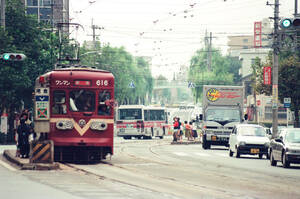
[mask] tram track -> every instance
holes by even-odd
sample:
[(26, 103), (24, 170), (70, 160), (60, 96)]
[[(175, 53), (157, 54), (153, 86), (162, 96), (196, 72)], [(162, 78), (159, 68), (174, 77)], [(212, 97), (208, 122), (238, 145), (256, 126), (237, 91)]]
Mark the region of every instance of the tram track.
[[(92, 165), (93, 168), (89, 168), (89, 164), (85, 166), (71, 165), (80, 172), (85, 172), (89, 175), (96, 175), (99, 179), (108, 180), (161, 193), (167, 193), (182, 198), (233, 198), (248, 198), (246, 199), (258, 198), (259, 193), (265, 194), (266, 198), (273, 198), (272, 193), (281, 188), (272, 181), (276, 176), (270, 176), (264, 181), (262, 176), (255, 175), (257, 178), (249, 174), (249, 172), (238, 174), (241, 170), (240, 169), (234, 174), (225, 172), (231, 170), (225, 166), (218, 167), (217, 165), (210, 167), (210, 163), (199, 163), (204, 166), (200, 172), (188, 170), (195, 165), (191, 162), (184, 167), (172, 163), (175, 159), (171, 156), (166, 158), (173, 161), (166, 161), (165, 157), (158, 153), (155, 148), (170, 144), (163, 141), (159, 141), (147, 144), (147, 146), (143, 148), (146, 144), (140, 141), (133, 141), (120, 144), (116, 153), (117, 157), (127, 161), (118, 162), (114, 161), (104, 161), (97, 165)], [(129, 150), (136, 150), (144, 150), (139, 153)], [(249, 189), (249, 192), (240, 191)], [(238, 186), (241, 190), (236, 189)], [(229, 184), (223, 182), (230, 182)]]
[[(88, 175), (92, 175), (96, 176), (100, 179), (107, 180), (145, 189), (157, 192), (166, 193), (174, 195), (181, 198), (198, 198), (210, 196), (212, 198), (240, 198), (244, 195), (242, 195), (218, 188), (197, 184), (199, 183), (185, 182), (179, 178), (171, 176), (167, 177), (156, 173), (152, 173), (146, 172), (140, 168), (132, 167), (132, 164), (115, 164), (108, 161), (104, 161), (100, 163), (102, 164), (101, 169), (106, 168), (104, 173), (100, 174), (88, 169), (87, 167), (83, 168), (76, 165), (66, 164), (70, 167), (84, 173)], [(164, 169), (177, 170), (176, 166), (159, 161), (156, 161), (152, 159), (148, 159), (126, 151), (127, 146), (123, 146), (119, 148), (120, 155), (127, 158), (129, 162), (139, 162), (136, 166), (148, 166), (152, 163), (159, 167), (164, 167)], [(152, 148), (162, 146), (168, 144), (161, 142), (152, 144), (147, 147), (147, 151), (159, 158), (159, 154), (155, 153), (154, 149)], [(121, 175), (125, 173), (125, 177)]]

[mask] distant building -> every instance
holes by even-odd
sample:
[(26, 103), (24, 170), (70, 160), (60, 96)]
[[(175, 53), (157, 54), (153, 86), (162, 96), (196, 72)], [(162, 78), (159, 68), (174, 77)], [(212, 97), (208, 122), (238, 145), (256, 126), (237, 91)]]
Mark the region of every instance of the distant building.
[[(254, 30), (252, 35), (228, 36), (228, 45), (229, 47), (228, 52), (229, 56), (238, 57), (242, 62), (242, 66), (239, 72), (242, 78), (242, 82), (245, 87), (245, 96), (252, 94), (251, 80), (252, 70), (251, 66), (254, 62), (255, 58), (257, 57), (261, 59), (261, 61), (266, 62), (268, 54), (271, 49), (272, 39), (269, 37), (272, 32), (271, 21), (268, 19), (263, 19), (261, 22), (261, 47), (256, 47), (255, 49), (254, 42)], [(254, 28), (254, 22), (253, 25)]]
[[(254, 48), (254, 31), (253, 34), (249, 35), (228, 36), (228, 43), (227, 43), (229, 47), (228, 52), (229, 55), (235, 57), (239, 57), (241, 52), (246, 51), (248, 50), (246, 49), (250, 49)], [(268, 19), (263, 19), (261, 22), (261, 39), (262, 47), (260, 47), (266, 49), (264, 48), (270, 49), (271, 47), (272, 42), (272, 38), (270, 38), (270, 33), (271, 35), (273, 28), (272, 30), (271, 21)]]
[(54, 25), (58, 23), (65, 23), (69, 22), (69, 0), (23, 0), (26, 9), (26, 13), (36, 15), (39, 22), (43, 22), (42, 21), (50, 23), (53, 22)]

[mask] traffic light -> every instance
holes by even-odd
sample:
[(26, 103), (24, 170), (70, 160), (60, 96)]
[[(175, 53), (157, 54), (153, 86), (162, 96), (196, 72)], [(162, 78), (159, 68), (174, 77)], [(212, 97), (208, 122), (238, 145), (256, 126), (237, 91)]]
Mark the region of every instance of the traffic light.
[(27, 57), (23, 54), (19, 53), (5, 53), (1, 55), (1, 58), (5, 61), (22, 61)]
[(285, 18), (281, 20), (280, 23), (280, 27), (283, 29), (292, 29), (292, 28), (296, 29), (300, 28), (300, 18)]

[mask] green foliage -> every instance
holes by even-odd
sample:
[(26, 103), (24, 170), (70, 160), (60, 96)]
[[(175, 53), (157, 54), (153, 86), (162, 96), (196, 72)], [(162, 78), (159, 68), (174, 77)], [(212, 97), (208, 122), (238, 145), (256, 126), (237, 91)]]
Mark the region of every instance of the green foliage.
[[(278, 94), (279, 100), (282, 104), (284, 98), (289, 97), (291, 98), (291, 109), (295, 114), (295, 120), (296, 120), (295, 124), (298, 125), (299, 123), (299, 117), (298, 112), (299, 114), (300, 100), (300, 90), (296, 88), (298, 88), (300, 84), (300, 71), (299, 56), (297, 53), (293, 53), (291, 49), (285, 49), (280, 52), (279, 57), (278, 81)], [(256, 89), (258, 93), (263, 93), (267, 95), (272, 95), (272, 85), (263, 85), (263, 66), (273, 66), (272, 57), (272, 51), (269, 54), (267, 63), (259, 63), (259, 70), (257, 71), (258, 77), (257, 79), (258, 83)], [(286, 44), (284, 45), (288, 46), (292, 41), (285, 39)]]
[[(148, 62), (144, 58), (140, 57), (134, 57), (123, 48), (116, 48), (108, 46), (105, 46), (100, 49), (100, 43), (96, 43), (96, 50), (89, 51), (87, 47), (87, 43), (85, 43), (81, 51), (82, 59), (81, 57), (82, 62), (80, 63), (90, 66), (94, 66), (100, 69), (108, 70), (114, 74), (115, 78), (115, 97), (119, 104), (131, 104), (144, 103), (147, 96), (150, 98), (152, 93), (153, 85), (153, 80), (149, 66)], [(130, 88), (129, 84), (133, 81), (135, 88)]]
[(208, 72), (207, 65), (207, 51), (204, 49), (202, 49), (197, 51), (195, 55), (191, 59), (189, 72), (188, 77), (189, 81), (191, 81), (196, 84), (196, 88), (193, 89), (193, 94), (197, 103), (201, 99), (202, 93), (203, 85), (235, 85), (239, 84), (240, 80), (240, 75), (239, 77), (238, 71), (241, 66), (241, 62), (237, 59), (232, 57), (227, 56), (227, 57), (221, 55), (217, 49), (212, 49), (212, 70)]
[(0, 54), (7, 52), (17, 52), (25, 54), (27, 57), (23, 62), (6, 62), (2, 60), (0, 62), (0, 109), (2, 110), (6, 108), (12, 111), (17, 110), (21, 105), (21, 101), (25, 102), (25, 107), (31, 108), (32, 104), (32, 95), (34, 83), (37, 76), (47, 70), (52, 68), (55, 58), (51, 50), (51, 40), (53, 41), (57, 40), (53, 34), (44, 30), (47, 26), (37, 23), (36, 17), (26, 15), (23, 4), (18, 0), (8, 0), (6, 8), (6, 29), (0, 28)]

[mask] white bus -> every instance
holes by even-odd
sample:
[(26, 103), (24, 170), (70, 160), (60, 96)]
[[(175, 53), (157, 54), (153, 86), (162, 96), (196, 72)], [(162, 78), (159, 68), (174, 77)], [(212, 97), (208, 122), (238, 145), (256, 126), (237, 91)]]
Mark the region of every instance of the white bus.
[(162, 139), (165, 134), (166, 136), (168, 125), (168, 117), (166, 109), (162, 107), (145, 107), (144, 110), (144, 119), (145, 129), (144, 129), (146, 137), (147, 136), (154, 137), (158, 137)]
[(163, 138), (167, 131), (167, 115), (165, 109), (160, 107), (148, 107), (141, 105), (121, 105), (118, 109), (116, 122), (117, 126), (117, 136), (123, 137), (125, 139), (130, 139), (133, 137), (140, 139), (150, 139), (153, 137), (158, 137)]

